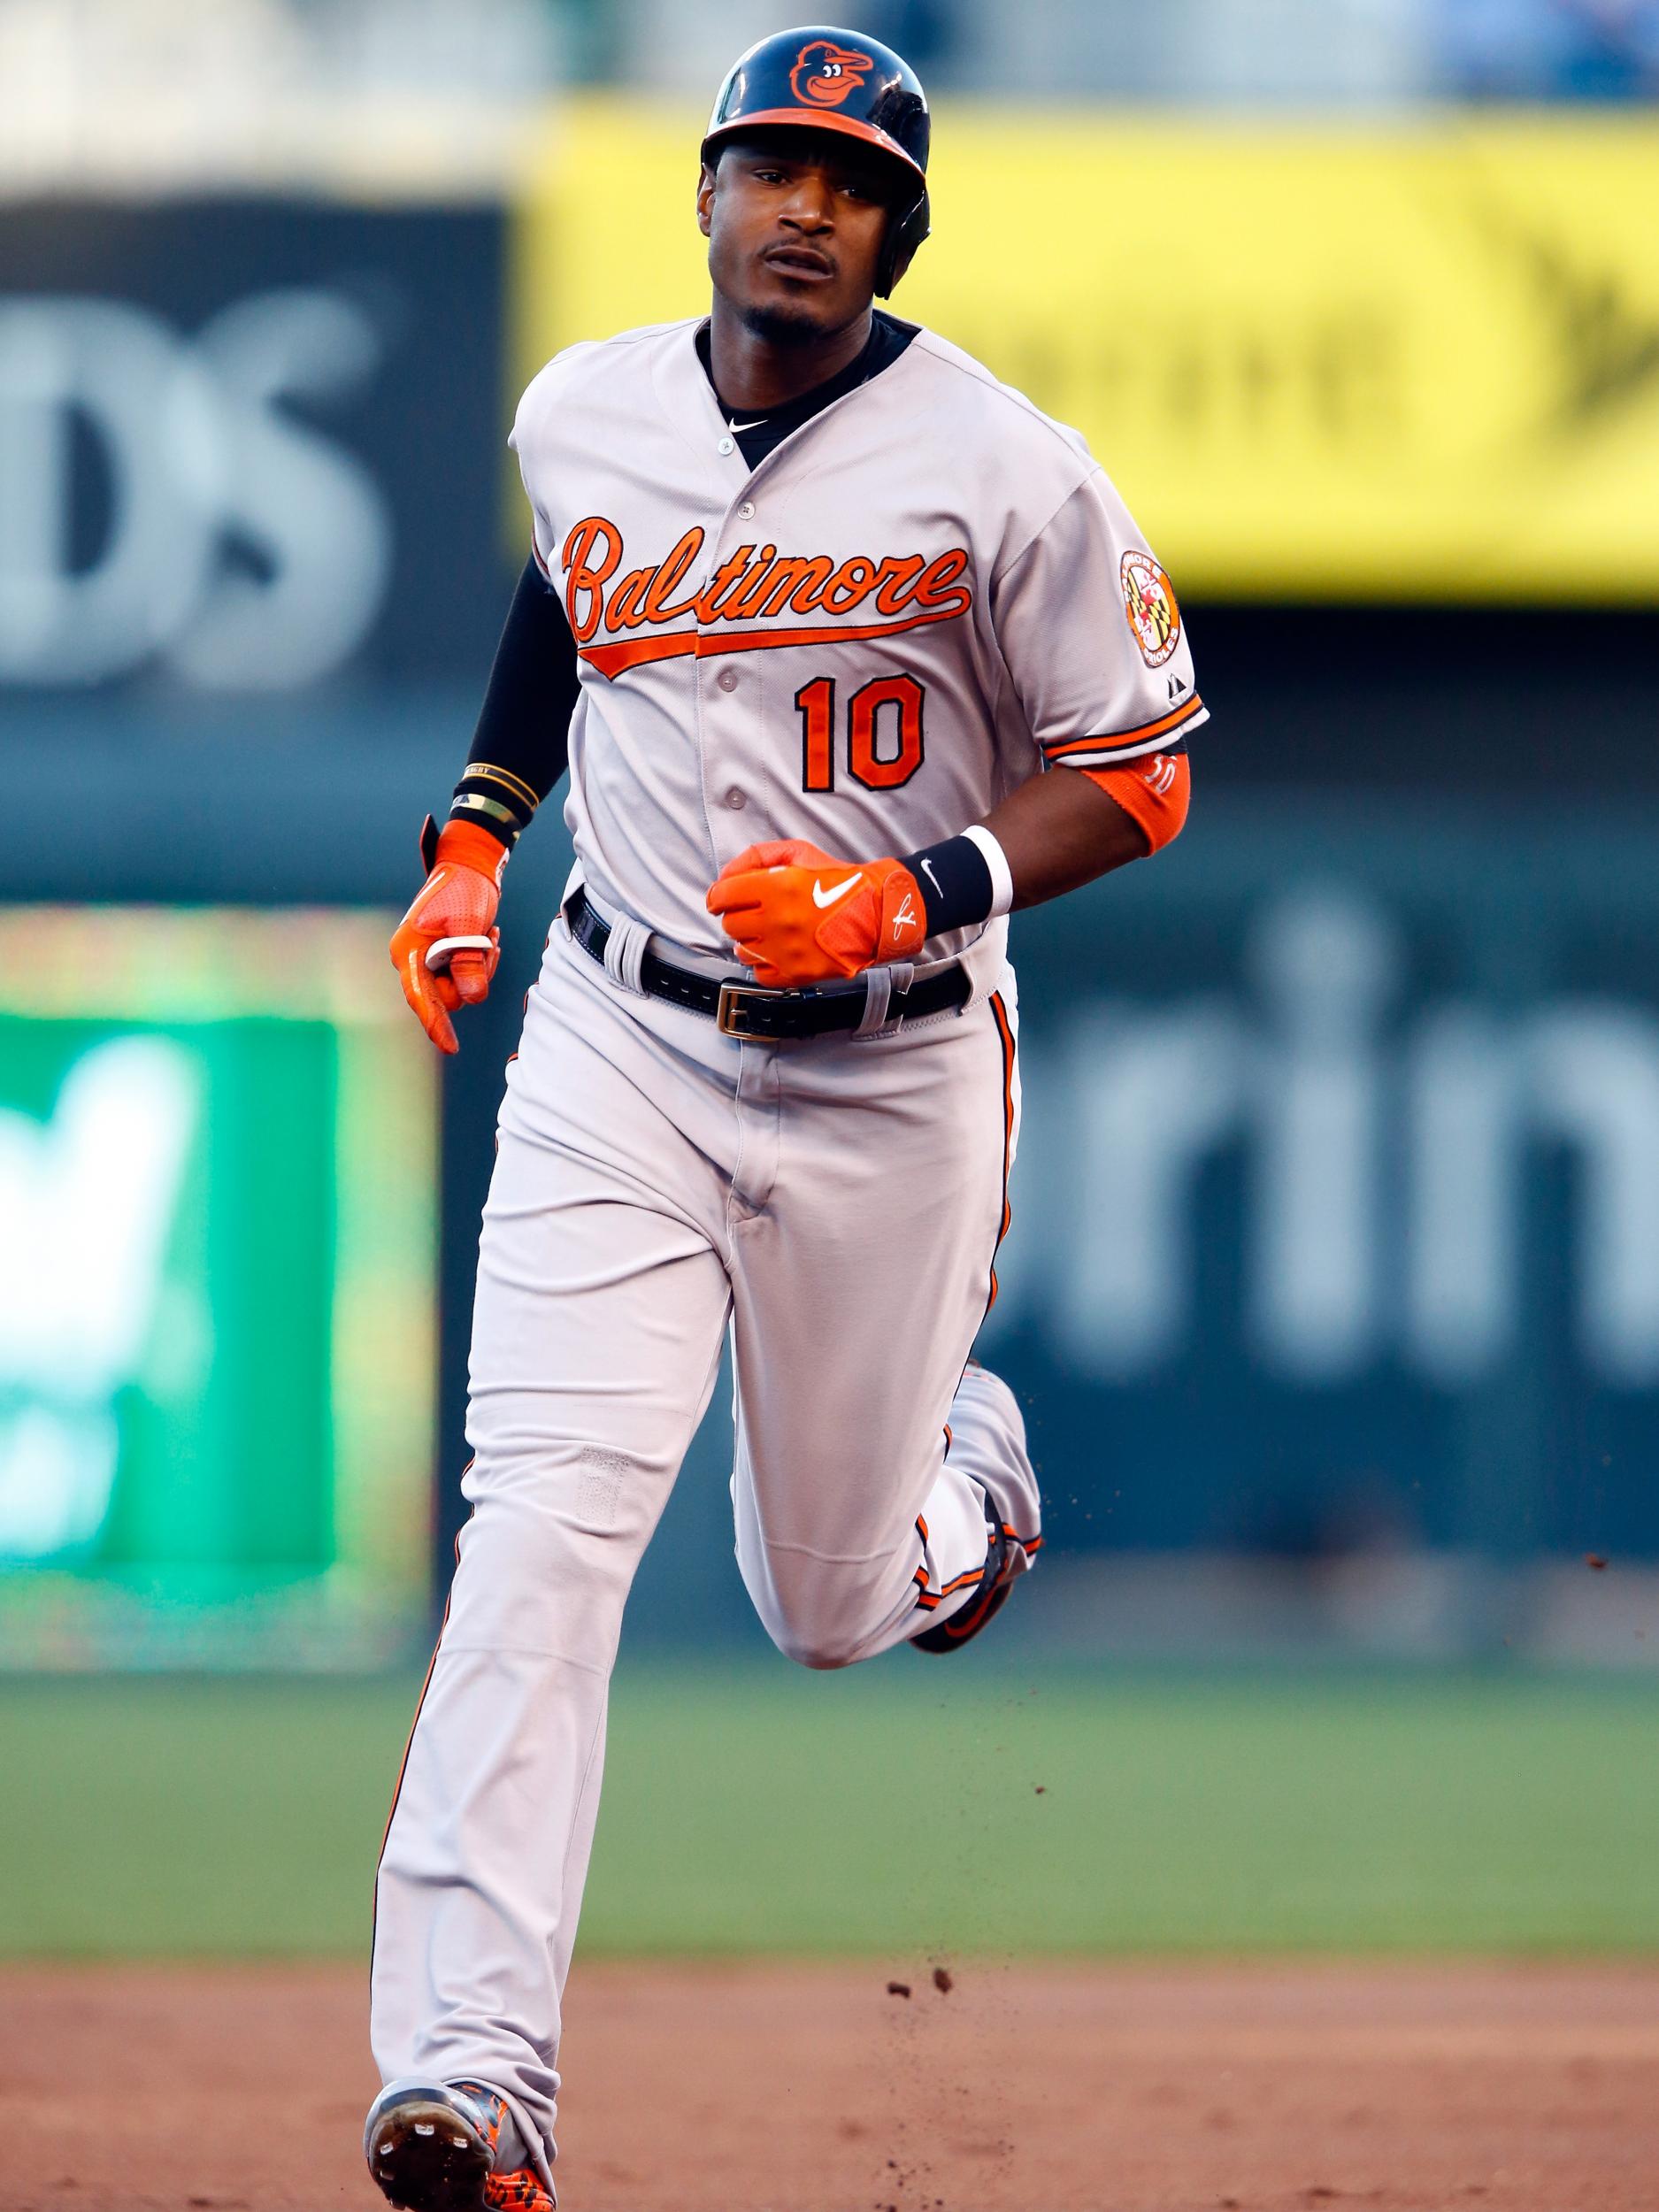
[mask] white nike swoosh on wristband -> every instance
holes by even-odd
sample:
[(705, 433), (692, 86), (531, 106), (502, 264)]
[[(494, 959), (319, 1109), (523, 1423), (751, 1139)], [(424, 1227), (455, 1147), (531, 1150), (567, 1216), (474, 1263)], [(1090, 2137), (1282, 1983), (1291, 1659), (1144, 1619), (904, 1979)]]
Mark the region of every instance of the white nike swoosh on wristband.
[(923, 870), (927, 875), (936, 892), (942, 899), (942, 888), (931, 861), (924, 859), (921, 864)]
[(822, 910), (829, 907), (854, 887), (861, 879), (861, 873), (855, 873), (828, 891), (815, 879), (812, 887), (812, 896), (815, 906)]

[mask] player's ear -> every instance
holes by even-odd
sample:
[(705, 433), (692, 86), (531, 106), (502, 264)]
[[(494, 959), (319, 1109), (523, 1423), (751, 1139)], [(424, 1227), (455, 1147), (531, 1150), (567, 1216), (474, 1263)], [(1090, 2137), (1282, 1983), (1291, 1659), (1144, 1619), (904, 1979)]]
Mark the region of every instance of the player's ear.
[(696, 204), (699, 229), (705, 237), (710, 235), (715, 184), (715, 172), (705, 161), (701, 169)]

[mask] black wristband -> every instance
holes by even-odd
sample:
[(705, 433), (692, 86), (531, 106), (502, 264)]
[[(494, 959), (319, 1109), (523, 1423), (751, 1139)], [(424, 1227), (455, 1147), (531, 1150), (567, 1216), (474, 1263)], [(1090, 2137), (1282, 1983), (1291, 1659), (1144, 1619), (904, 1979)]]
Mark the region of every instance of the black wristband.
[(457, 797), (468, 793), (500, 805), (521, 826), (526, 826), (540, 803), (541, 795), (511, 772), (483, 760), (470, 760), (455, 788)]
[(979, 844), (966, 835), (958, 835), (905, 856), (902, 863), (916, 879), (922, 893), (928, 937), (982, 923), (990, 916), (995, 893), (990, 867)]
[(507, 807), (490, 797), (482, 797), (464, 787), (457, 787), (447, 818), (449, 822), (465, 822), (484, 829), (511, 851), (525, 825)]

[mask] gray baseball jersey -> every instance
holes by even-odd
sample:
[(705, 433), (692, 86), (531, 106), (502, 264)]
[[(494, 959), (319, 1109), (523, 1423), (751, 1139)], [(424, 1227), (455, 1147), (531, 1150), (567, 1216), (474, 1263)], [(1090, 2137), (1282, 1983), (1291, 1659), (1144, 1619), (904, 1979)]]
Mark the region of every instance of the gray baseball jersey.
[(689, 320), (569, 348), (526, 391), (512, 434), (533, 514), (535, 556), (563, 600), (580, 656), (581, 689), (571, 732), (568, 820), (585, 879), (601, 901), (694, 949), (730, 951), (703, 899), (721, 867), (750, 842), (799, 836), (855, 860), (909, 851), (958, 833), (1048, 761), (1102, 767), (1185, 739), (1206, 718), (1174, 593), (1109, 480), (1076, 433), (1053, 421), (956, 346), (924, 329), (893, 365), (811, 419), (749, 472), (703, 372)]

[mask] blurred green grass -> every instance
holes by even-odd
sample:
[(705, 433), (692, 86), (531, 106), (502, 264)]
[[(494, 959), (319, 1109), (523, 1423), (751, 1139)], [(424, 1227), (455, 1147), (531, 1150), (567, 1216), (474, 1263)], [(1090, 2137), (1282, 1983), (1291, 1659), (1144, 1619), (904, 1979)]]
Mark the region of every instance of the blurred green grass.
[[(613, 1701), (607, 1786), (583, 1930), (583, 1954), (1067, 1952), (1623, 1952), (1659, 1948), (1659, 1683), (1589, 1677), (1232, 1676), (997, 1671), (976, 1658), (933, 1666), (902, 1655), (843, 1676), (805, 1676), (786, 1667), (625, 1671)], [(373, 1863), (418, 1683), (141, 1679), (9, 1682), (0, 1693), (0, 1955), (361, 1955), (366, 1949)]]

